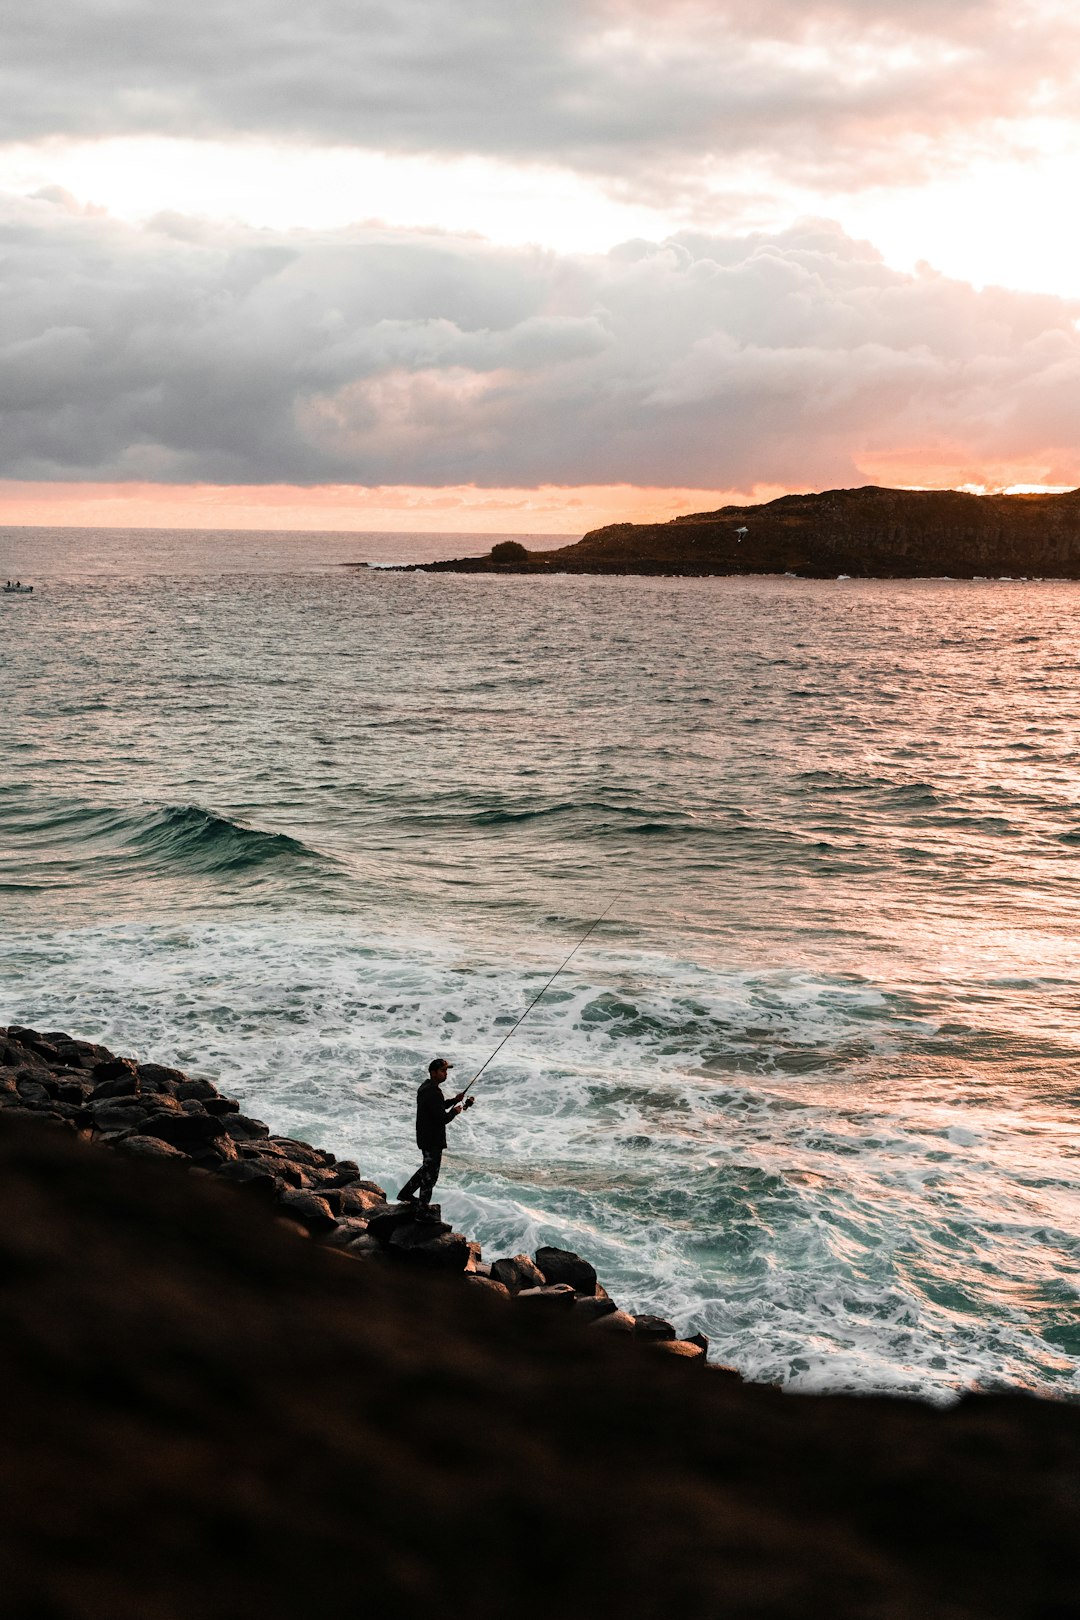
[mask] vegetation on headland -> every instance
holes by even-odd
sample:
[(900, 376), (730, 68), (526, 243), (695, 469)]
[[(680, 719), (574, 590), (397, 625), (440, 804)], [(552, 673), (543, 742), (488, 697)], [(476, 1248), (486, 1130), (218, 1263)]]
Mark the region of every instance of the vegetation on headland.
[(457, 1234), (426, 1264), (393, 1253), (392, 1232), (346, 1254), (332, 1240), (344, 1223), (377, 1218), (382, 1192), (348, 1160), (270, 1132), (204, 1079), (123, 1058), (65, 1036), (0, 1030), (0, 1367), (9, 1398), (4, 1434), (9, 1490), (0, 1529), (7, 1613), (61, 1620), (286, 1620), (323, 1614), (435, 1612), (449, 1620), (546, 1620), (603, 1606), (631, 1620), (690, 1614), (789, 1620), (819, 1613), (833, 1620), (1002, 1620), (1073, 1612), (1080, 1409), (1011, 1395), (970, 1397), (945, 1414), (909, 1401), (785, 1395), (638, 1347), (636, 1335), (580, 1326), (567, 1295), (515, 1297), (463, 1279)]
[(616, 524), (592, 531), (576, 543), (554, 550), (523, 551), (523, 556), (495, 555), (448, 560), (421, 565), (428, 572), (561, 573), (706, 576), (775, 573), (809, 577), (1033, 577), (1080, 578), (1080, 489), (1060, 494), (976, 494), (961, 492), (867, 488), (785, 496), (761, 505), (731, 506), (655, 524)]

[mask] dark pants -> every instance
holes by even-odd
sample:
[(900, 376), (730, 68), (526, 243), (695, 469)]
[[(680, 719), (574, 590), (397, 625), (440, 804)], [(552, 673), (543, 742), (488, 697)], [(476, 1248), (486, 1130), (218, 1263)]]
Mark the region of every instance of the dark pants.
[(424, 1206), (430, 1203), (433, 1189), (439, 1177), (443, 1150), (438, 1148), (423, 1151), (423, 1161), (420, 1167), (399, 1192), (398, 1200), (407, 1200), (416, 1196), (419, 1203)]

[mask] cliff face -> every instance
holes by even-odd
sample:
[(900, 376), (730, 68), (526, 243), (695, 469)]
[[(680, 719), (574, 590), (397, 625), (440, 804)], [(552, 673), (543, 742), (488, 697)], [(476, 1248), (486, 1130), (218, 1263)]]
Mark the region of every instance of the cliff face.
[(1080, 490), (1054, 495), (976, 495), (954, 491), (909, 491), (873, 487), (788, 496), (757, 506), (731, 506), (654, 525), (619, 524), (592, 531), (576, 544), (556, 551), (529, 553), (526, 559), (505, 564), (477, 557), (427, 565), (429, 571), (538, 573), (553, 572), (683, 575), (790, 573), (804, 577), (977, 577), (1022, 576), (1080, 578)]

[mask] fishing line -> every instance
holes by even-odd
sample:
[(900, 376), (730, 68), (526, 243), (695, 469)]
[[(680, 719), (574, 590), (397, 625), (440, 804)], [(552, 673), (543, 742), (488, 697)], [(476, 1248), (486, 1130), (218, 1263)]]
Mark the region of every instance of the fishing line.
[(494, 1049), (461, 1093), (462, 1098), (468, 1093), (490, 1063), (502, 1048), (510, 1039), (562, 972), (576, 953), (604, 919), (617, 902), (629, 890), (625, 888), (618, 892), (573, 947), (566, 957), (526, 1008), (512, 1027)]

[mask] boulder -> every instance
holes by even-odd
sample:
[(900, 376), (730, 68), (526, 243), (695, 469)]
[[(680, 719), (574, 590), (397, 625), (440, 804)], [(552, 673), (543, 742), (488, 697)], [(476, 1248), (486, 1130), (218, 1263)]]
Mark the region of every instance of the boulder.
[(269, 1168), (239, 1158), (234, 1161), (222, 1162), (217, 1169), (222, 1178), (251, 1196), (269, 1202), (276, 1202), (285, 1189), (285, 1184)]
[(134, 1133), (119, 1137), (115, 1145), (118, 1151), (138, 1157), (161, 1159), (173, 1159), (186, 1164), (186, 1155), (177, 1148), (159, 1138)]
[(223, 1124), (228, 1135), (235, 1141), (256, 1141), (269, 1135), (268, 1127), (260, 1121), (240, 1112), (228, 1112), (223, 1118)]
[(593, 1320), (592, 1326), (594, 1330), (600, 1332), (634, 1334), (635, 1318), (628, 1313), (618, 1309)]
[(514, 1294), (526, 1288), (546, 1287), (546, 1278), (529, 1256), (525, 1254), (519, 1254), (513, 1257), (497, 1259), (492, 1265), (491, 1274), (494, 1279), (502, 1283)]
[(92, 1095), (95, 1100), (138, 1095), (141, 1089), (139, 1075), (131, 1068), (124, 1068), (121, 1072), (100, 1080), (95, 1072)]
[[(328, 1245), (335, 1248), (344, 1248), (359, 1238), (368, 1236), (366, 1222), (358, 1219), (344, 1219), (337, 1222), (333, 1231), (328, 1233), (325, 1240)], [(377, 1241), (372, 1239), (372, 1244)]]
[(617, 1309), (615, 1302), (608, 1297), (601, 1297), (594, 1295), (582, 1295), (575, 1299), (573, 1310), (575, 1318), (587, 1324), (597, 1321), (602, 1317), (615, 1313)]
[(330, 1184), (324, 1184), (323, 1191), (325, 1196), (329, 1197), (331, 1190), (335, 1192), (340, 1201), (340, 1211), (343, 1216), (367, 1216), (386, 1208), (386, 1200), (381, 1191), (355, 1185), (335, 1188)]
[(522, 1289), (514, 1296), (516, 1303), (528, 1305), (530, 1309), (539, 1310), (565, 1311), (573, 1308), (575, 1296), (573, 1288), (568, 1284), (554, 1284)]
[(238, 1114), (240, 1110), (239, 1103), (229, 1098), (219, 1095), (218, 1096), (202, 1099), (206, 1111), (212, 1114), (223, 1116)]
[[(368, 1232), (384, 1244), (389, 1244), (393, 1235), (399, 1228), (417, 1221), (417, 1206), (409, 1202), (389, 1204), (384, 1210), (373, 1212), (368, 1218)], [(429, 1209), (427, 1220), (441, 1226), (441, 1207), (433, 1204)]]
[(487, 1295), (508, 1299), (512, 1297), (506, 1286), (488, 1275), (466, 1271), (465, 1280), (472, 1288)]
[(637, 1338), (650, 1341), (677, 1340), (677, 1333), (672, 1324), (657, 1316), (643, 1313), (634, 1315), (634, 1333)]
[(92, 1071), (95, 1082), (99, 1084), (110, 1081), (119, 1080), (129, 1077), (133, 1082), (133, 1091), (138, 1089), (138, 1075), (136, 1063), (131, 1059), (109, 1056), (95, 1064)]
[(93, 1129), (97, 1133), (134, 1130), (153, 1135), (158, 1133), (144, 1131), (144, 1125), (151, 1110), (145, 1102), (137, 1098), (117, 1098), (91, 1102), (86, 1111)]
[(338, 1223), (325, 1200), (309, 1192), (290, 1189), (280, 1195), (278, 1206), (280, 1210), (303, 1225), (313, 1234), (331, 1232)]
[(182, 1071), (153, 1063), (139, 1063), (138, 1068), (140, 1082), (144, 1091), (162, 1094), (175, 1094), (178, 1086), (186, 1081), (187, 1077)]
[(709, 1341), (707, 1337), (699, 1332), (686, 1335), (685, 1342), (699, 1346), (707, 1354), (709, 1346)]
[(548, 1284), (568, 1284), (575, 1292), (585, 1295), (595, 1294), (597, 1286), (597, 1273), (593, 1266), (574, 1252), (547, 1246), (536, 1251), (536, 1264)]
[(157, 1109), (146, 1119), (143, 1129), (144, 1134), (159, 1137), (186, 1152), (192, 1152), (225, 1134), (224, 1126), (219, 1119), (207, 1114), (194, 1114), (178, 1111), (174, 1113)]
[(193, 1100), (203, 1102), (217, 1098), (218, 1094), (217, 1087), (207, 1079), (183, 1075), (178, 1072), (178, 1079), (171, 1087), (180, 1101)]
[(52, 1099), (50, 1093), (42, 1081), (25, 1074), (19, 1076), (16, 1082), (16, 1089), (24, 1104), (29, 1107), (38, 1108), (47, 1108)]
[(657, 1351), (677, 1358), (698, 1361), (704, 1364), (705, 1360), (705, 1352), (702, 1347), (688, 1340), (672, 1339), (660, 1339), (652, 1341), (651, 1347)]
[(399, 1227), (392, 1236), (387, 1251), (392, 1257), (440, 1270), (464, 1272), (469, 1253), (468, 1240), (461, 1234), (455, 1233), (443, 1224), (423, 1221), (410, 1226)]

